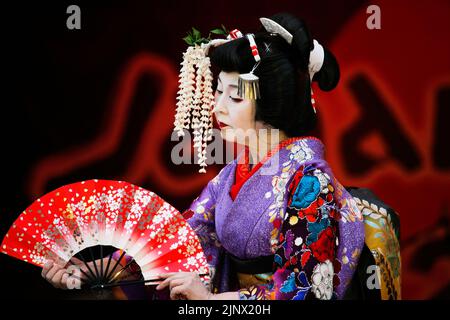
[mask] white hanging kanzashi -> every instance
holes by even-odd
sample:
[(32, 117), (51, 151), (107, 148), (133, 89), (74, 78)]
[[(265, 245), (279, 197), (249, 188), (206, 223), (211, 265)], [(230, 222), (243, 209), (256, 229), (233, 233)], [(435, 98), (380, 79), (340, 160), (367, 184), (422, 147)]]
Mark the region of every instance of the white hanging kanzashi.
[[(212, 112), (214, 105), (214, 97), (212, 87), (213, 78), (210, 68), (210, 60), (208, 56), (210, 46), (217, 46), (244, 36), (239, 30), (235, 29), (228, 34), (227, 39), (214, 39), (200, 45), (189, 46), (183, 56), (179, 78), (179, 90), (177, 94), (177, 104), (174, 126), (179, 137), (184, 135), (184, 130), (193, 129), (194, 137), (194, 146), (197, 150), (197, 155), (200, 167), (199, 173), (206, 173), (206, 154), (207, 142), (212, 140), (213, 123)], [(252, 53), (256, 63), (250, 73), (240, 75), (238, 94), (247, 99), (256, 99), (260, 98), (258, 77), (253, 74), (261, 59), (253, 34), (246, 34)], [(314, 49), (310, 52), (309, 71), (311, 80), (316, 72), (321, 69), (324, 59), (324, 48), (314, 39)], [(293, 39), (293, 35), (273, 20), (265, 18), (260, 18), (262, 24), (267, 32), (278, 34), (291, 44)], [(314, 95), (311, 87), (311, 100), (314, 111), (316, 111)]]
[(210, 68), (210, 60), (207, 56), (208, 46), (202, 46), (197, 45), (189, 47), (183, 55), (183, 59), (179, 79), (179, 90), (177, 94), (177, 106), (174, 124), (178, 136), (184, 136), (184, 129), (188, 130), (193, 128), (194, 138), (194, 147), (197, 148), (197, 154), (200, 167), (199, 173), (205, 173), (206, 161), (206, 152), (207, 142), (212, 140), (213, 123), (211, 110), (213, 109), (214, 99), (212, 84), (213, 77)]

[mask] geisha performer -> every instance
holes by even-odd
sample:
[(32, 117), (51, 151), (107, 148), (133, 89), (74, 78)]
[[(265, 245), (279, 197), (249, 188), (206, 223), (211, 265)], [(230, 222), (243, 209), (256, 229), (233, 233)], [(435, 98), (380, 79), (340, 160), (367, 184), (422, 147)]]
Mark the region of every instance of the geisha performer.
[[(211, 129), (208, 101), (210, 97), (213, 115), (220, 127), (222, 138), (245, 146), (235, 159), (224, 167), (183, 214), (199, 237), (213, 275), (210, 283), (204, 283), (196, 273), (180, 273), (160, 274), (162, 281), (156, 289), (169, 288), (172, 299), (326, 299), (344, 299), (349, 289), (365, 243), (365, 228), (362, 214), (355, 200), (336, 179), (324, 157), (324, 147), (321, 141), (313, 135), (317, 117), (311, 86), (311, 82), (317, 82), (320, 89), (326, 91), (336, 88), (339, 78), (339, 69), (335, 57), (316, 40), (312, 38), (304, 22), (288, 14), (277, 14), (269, 19), (261, 18), (263, 29), (255, 34), (244, 34), (234, 29), (226, 40), (207, 44), (216, 47), (208, 53), (205, 46), (190, 47), (185, 55), (181, 78), (182, 86), (175, 124), (177, 130), (186, 129), (193, 109), (193, 126), (203, 172), (205, 165), (205, 142), (210, 139)], [(208, 85), (197, 85), (194, 94), (188, 95), (189, 87), (197, 79), (189, 74), (196, 62), (200, 78), (208, 80), (212, 76), (208, 66), (210, 57), (212, 63), (220, 69), (214, 98)], [(56, 287), (65, 287), (62, 268), (50, 264), (45, 265), (42, 275)], [(195, 108), (188, 109), (194, 99)]]

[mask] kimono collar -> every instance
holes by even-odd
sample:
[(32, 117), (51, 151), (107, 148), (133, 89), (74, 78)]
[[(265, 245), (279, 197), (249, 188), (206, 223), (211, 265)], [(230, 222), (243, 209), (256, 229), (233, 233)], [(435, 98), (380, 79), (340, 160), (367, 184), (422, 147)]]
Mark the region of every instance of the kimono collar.
[(268, 152), (266, 156), (257, 164), (250, 170), (249, 155), (249, 149), (246, 145), (242, 154), (243, 160), (237, 159), (234, 185), (233, 183), (230, 191), (230, 195), (233, 200), (234, 201), (241, 188), (250, 177), (261, 168), (261, 166), (265, 163), (276, 153), (280, 150), (284, 148), (288, 145), (295, 141), (303, 139), (313, 139), (318, 141), (322, 146), (322, 144), (318, 138), (310, 136), (306, 137), (293, 137), (286, 139), (282, 141)]

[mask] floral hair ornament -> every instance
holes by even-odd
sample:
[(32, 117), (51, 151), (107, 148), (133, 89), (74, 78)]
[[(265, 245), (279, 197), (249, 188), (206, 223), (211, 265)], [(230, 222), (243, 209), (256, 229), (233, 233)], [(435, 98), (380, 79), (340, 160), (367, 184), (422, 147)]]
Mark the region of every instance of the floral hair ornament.
[[(314, 47), (312, 51), (310, 52), (310, 56), (308, 68), (311, 82), (314, 74), (320, 70), (323, 64), (324, 60), (324, 50), (321, 44), (315, 39), (313, 41)], [(280, 35), (284, 40), (290, 44), (292, 44), (293, 39), (293, 35), (283, 27), (276, 22), (270, 19), (262, 17), (260, 20), (263, 26), (267, 32), (274, 33)], [(311, 86), (311, 102), (314, 110), (316, 113), (316, 107), (313, 90)]]
[[(177, 93), (177, 106), (174, 124), (174, 130), (180, 136), (184, 136), (184, 129), (188, 130), (193, 128), (194, 138), (194, 148), (196, 148), (200, 167), (199, 173), (206, 173), (206, 152), (207, 142), (212, 140), (212, 131), (213, 127), (212, 112), (214, 105), (214, 98), (212, 86), (213, 75), (210, 68), (211, 64), (208, 53), (211, 46), (217, 46), (244, 36), (237, 28), (229, 32), (222, 24), (222, 28), (211, 30), (209, 34), (208, 38), (203, 38), (198, 30), (193, 27), (191, 32), (183, 39), (189, 46), (183, 56), (179, 78), (179, 89)], [(259, 83), (259, 78), (253, 73), (261, 60), (253, 34), (247, 34), (246, 36), (249, 41), (252, 54), (256, 62), (250, 73), (240, 74), (238, 82), (238, 95), (243, 98), (254, 99), (260, 98)], [(210, 39), (211, 34), (227, 35), (227, 39)]]
[(176, 131), (179, 137), (184, 135), (184, 129), (188, 130), (193, 128), (194, 138), (194, 148), (196, 148), (200, 167), (199, 173), (206, 173), (206, 152), (207, 142), (212, 140), (212, 135), (213, 123), (211, 110), (214, 106), (214, 98), (212, 86), (213, 75), (210, 68), (211, 64), (208, 56), (208, 51), (211, 46), (217, 46), (231, 40), (226, 39), (210, 39), (211, 34), (229, 34), (222, 24), (222, 28), (215, 29), (210, 31), (208, 38), (203, 38), (198, 30), (193, 27), (191, 32), (183, 39), (189, 46), (183, 54), (183, 59), (179, 76), (179, 89), (177, 93), (177, 104), (174, 126), (174, 131)]

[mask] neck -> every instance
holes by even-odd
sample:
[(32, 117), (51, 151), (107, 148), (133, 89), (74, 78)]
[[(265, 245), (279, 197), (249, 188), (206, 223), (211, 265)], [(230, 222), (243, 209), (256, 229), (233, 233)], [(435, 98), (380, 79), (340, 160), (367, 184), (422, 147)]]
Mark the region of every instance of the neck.
[(248, 145), (249, 151), (249, 160), (251, 168), (264, 159), (270, 151), (278, 145), (284, 140), (288, 138), (282, 131), (277, 130), (275, 133), (269, 133), (268, 135), (264, 135), (264, 137), (258, 136), (257, 143)]

